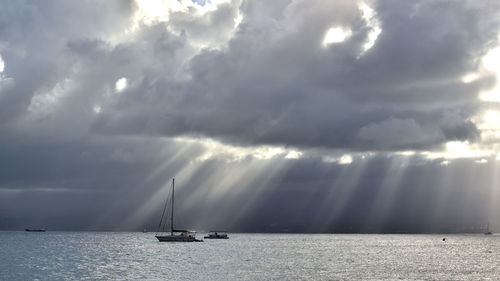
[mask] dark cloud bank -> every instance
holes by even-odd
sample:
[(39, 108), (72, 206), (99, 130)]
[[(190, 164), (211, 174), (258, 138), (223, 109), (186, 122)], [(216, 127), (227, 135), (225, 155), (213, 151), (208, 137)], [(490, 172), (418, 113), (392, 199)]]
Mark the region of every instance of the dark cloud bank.
[[(420, 154), (402, 155), (398, 151), (437, 152), (450, 140), (481, 144), (481, 132), (473, 117), (486, 108), (477, 94), (496, 85), (493, 73), (465, 85), (460, 78), (480, 68), (480, 58), (497, 43), (500, 7), (497, 1), (385, 1), (365, 2), (374, 8), (381, 31), (373, 47), (363, 53), (363, 47), (373, 30), (354, 1), (234, 1), (219, 5), (219, 9), (196, 18), (184, 12), (171, 13), (169, 22), (138, 23), (134, 31), (124, 32), (132, 23), (139, 5), (131, 1), (67, 2), (2, 1), (0, 12), (0, 55), (6, 66), (0, 76), (0, 230), (40, 227), (57, 230), (138, 230), (155, 228), (172, 176), (178, 176), (178, 227), (202, 229), (223, 228), (233, 231), (268, 232), (480, 232), (488, 222), (494, 223), (498, 178), (495, 156), (486, 159), (488, 163), (478, 163), (476, 158), (444, 162), (443, 158), (429, 159)], [(303, 151), (300, 159), (287, 159), (284, 153), (266, 160), (250, 155), (237, 160), (204, 144), (206, 138), (243, 148), (271, 145)], [(326, 31), (333, 26), (349, 27), (353, 34), (340, 44), (321, 46)], [(351, 164), (326, 161), (323, 156), (353, 154)], [(115, 82), (125, 76), (128, 85), (122, 92), (115, 89)], [(182, 141), (174, 137), (192, 138), (200, 142)], [(243, 21), (234, 29), (237, 14)], [(212, 157), (200, 159), (206, 152), (212, 152)]]

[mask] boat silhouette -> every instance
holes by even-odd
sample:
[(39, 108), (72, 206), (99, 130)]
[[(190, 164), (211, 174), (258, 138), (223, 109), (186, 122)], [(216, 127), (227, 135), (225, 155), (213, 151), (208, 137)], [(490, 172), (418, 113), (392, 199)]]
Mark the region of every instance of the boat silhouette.
[[(175, 179), (172, 179), (172, 184), (171, 205), (170, 228), (170, 235), (161, 235), (157, 234), (155, 237), (161, 242), (203, 242), (203, 240), (195, 239), (196, 232), (187, 230), (180, 230), (174, 229), (174, 205)], [(160, 222), (157, 231), (159, 233), (161, 227), (164, 222), (163, 221), (168, 202), (168, 198), (167, 197)]]

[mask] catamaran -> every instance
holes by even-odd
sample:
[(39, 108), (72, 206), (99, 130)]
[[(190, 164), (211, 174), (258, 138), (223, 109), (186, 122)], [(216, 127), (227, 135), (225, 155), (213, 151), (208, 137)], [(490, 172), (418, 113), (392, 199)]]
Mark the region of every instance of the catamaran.
[(174, 195), (175, 187), (174, 189), (175, 179), (172, 179), (172, 184), (171, 205), (170, 228), (170, 235), (159, 235), (160, 229), (162, 227), (162, 223), (167, 223), (163, 221), (168, 202), (168, 198), (167, 197), (162, 215), (158, 228), (157, 233), (155, 236), (160, 242), (203, 242), (203, 240), (195, 239), (196, 232), (192, 231), (184, 230), (178, 230), (174, 229)]

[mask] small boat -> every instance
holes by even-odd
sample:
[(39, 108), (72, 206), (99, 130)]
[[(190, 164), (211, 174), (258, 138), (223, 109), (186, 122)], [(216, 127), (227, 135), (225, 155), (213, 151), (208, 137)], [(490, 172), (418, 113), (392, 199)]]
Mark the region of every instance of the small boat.
[(229, 239), (229, 238), (226, 231), (210, 231), (208, 235), (204, 236), (205, 239)]
[(46, 230), (44, 229), (25, 229), (25, 231), (30, 232), (46, 232)]
[[(170, 229), (170, 235), (155, 235), (159, 242), (203, 242), (203, 240), (195, 239), (196, 232), (192, 231), (184, 230), (178, 230), (174, 229), (173, 223), (174, 219), (174, 191), (175, 191), (174, 187), (175, 179), (172, 179), (172, 187), (171, 206)], [(167, 223), (162, 221), (164, 217), (166, 209), (167, 209), (168, 199), (167, 199), (158, 228), (157, 233), (159, 232), (163, 222), (164, 223)]]
[(484, 232), (484, 235), (492, 235), (493, 234), (490, 230), (489, 226), (489, 222), (487, 226), (486, 232)]

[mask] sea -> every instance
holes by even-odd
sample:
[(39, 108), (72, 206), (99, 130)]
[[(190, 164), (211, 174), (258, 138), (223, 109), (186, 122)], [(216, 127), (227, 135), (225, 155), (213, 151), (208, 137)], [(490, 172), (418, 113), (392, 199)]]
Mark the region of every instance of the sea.
[(0, 232), (0, 280), (500, 280), (500, 236), (477, 234), (464, 235), (450, 234), (429, 235), (383, 234), (229, 234), (229, 240), (206, 240), (202, 243), (160, 243), (155, 238), (155, 233), (93, 232), (47, 232), (42, 233), (28, 232)]

